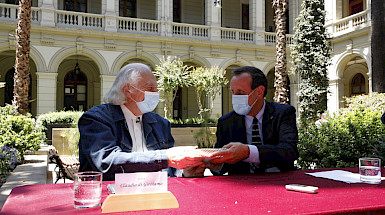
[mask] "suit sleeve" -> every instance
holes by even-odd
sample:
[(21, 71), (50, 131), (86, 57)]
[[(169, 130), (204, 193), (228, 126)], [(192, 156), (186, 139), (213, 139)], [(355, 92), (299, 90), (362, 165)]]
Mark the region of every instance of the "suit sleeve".
[(80, 119), (78, 124), (80, 133), (79, 151), (82, 155), (79, 157), (83, 157), (93, 170), (97, 170), (103, 172), (103, 174), (110, 175), (117, 173), (127, 172), (148, 171), (158, 171), (167, 167), (167, 156), (164, 150), (160, 150), (144, 152), (124, 152), (120, 146), (114, 132), (114, 122), (109, 122), (93, 115), (85, 113)]
[(291, 106), (278, 114), (277, 119), (275, 126), (274, 131), (267, 131), (270, 132), (278, 132), (272, 134), (278, 136), (278, 138), (275, 138), (276, 142), (270, 142), (263, 145), (258, 146), (259, 151), (260, 155), (261, 166), (265, 168), (278, 167), (282, 171), (294, 169), (294, 162), (298, 157), (299, 155), (297, 147), (298, 139), (298, 132), (296, 122), (295, 108)]

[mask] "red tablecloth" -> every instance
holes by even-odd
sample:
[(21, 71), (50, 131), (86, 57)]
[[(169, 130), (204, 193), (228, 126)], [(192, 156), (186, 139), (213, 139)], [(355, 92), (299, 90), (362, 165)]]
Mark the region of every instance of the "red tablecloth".
[[(385, 214), (385, 181), (378, 185), (373, 185), (360, 183), (356, 184), (349, 184), (315, 177), (303, 174), (307, 172), (315, 172), (324, 170), (314, 170), (312, 171), (296, 171), (281, 173), (272, 173), (260, 175), (216, 176), (201, 178), (169, 178), (169, 189), (175, 196), (179, 203), (179, 208), (175, 209), (129, 212), (124, 214), (222, 214), (335, 214), (339, 213), (352, 214)], [(1, 210), (1, 214), (101, 214), (101, 208), (73, 209), (73, 184), (43, 184), (17, 187), (13, 189)], [(288, 191), (283, 186), (292, 183), (319, 186), (319, 194), (310, 194)], [(108, 194), (105, 182), (103, 186), (103, 192), (102, 201)], [(348, 171), (357, 172), (359, 168), (347, 168)], [(384, 167), (382, 171), (384, 176)]]

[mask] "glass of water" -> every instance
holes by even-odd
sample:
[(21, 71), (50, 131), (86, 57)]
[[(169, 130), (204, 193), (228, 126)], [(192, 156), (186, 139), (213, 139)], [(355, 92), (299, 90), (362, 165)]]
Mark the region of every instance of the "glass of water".
[(102, 183), (102, 172), (97, 172), (91, 171), (89, 172), (79, 172), (75, 174), (74, 183), (74, 208), (78, 209), (102, 206), (101, 205)]
[(377, 184), (381, 183), (381, 160), (378, 158), (359, 158), (359, 168), (360, 180), (363, 182), (373, 184)]

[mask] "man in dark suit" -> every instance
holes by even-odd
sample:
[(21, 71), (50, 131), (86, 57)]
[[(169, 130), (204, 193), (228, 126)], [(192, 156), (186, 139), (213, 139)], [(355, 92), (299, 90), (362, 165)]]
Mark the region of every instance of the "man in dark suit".
[(264, 172), (294, 170), (294, 162), (298, 157), (298, 151), (297, 147), (298, 137), (296, 122), (295, 108), (293, 106), (265, 101), (264, 98), (267, 92), (267, 79), (261, 70), (254, 67), (246, 66), (237, 69), (233, 71), (234, 76), (231, 80), (230, 85), (233, 95), (233, 111), (223, 116), (218, 120), (217, 131), (217, 139), (216, 148), (227, 148), (227, 150), (216, 153), (208, 165), (214, 174), (222, 175), (226, 173), (233, 174)]

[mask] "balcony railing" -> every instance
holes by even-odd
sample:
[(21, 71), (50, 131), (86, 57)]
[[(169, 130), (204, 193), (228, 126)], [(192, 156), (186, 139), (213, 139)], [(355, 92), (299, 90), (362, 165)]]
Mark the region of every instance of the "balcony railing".
[(118, 31), (121, 32), (134, 32), (139, 33), (150, 34), (159, 35), (160, 33), (160, 21), (156, 20), (150, 20), (133, 18), (119, 17), (117, 19), (118, 26)]
[(68, 11), (57, 10), (55, 13), (55, 20), (56, 26), (60, 27), (64, 27), (88, 29), (93, 29), (97, 30), (100, 29), (104, 29), (104, 17), (103, 15), (95, 14), (83, 13)]
[(174, 23), (174, 22), (170, 25), (172, 25), (172, 35), (176, 37), (184, 37), (200, 39), (208, 39), (209, 37), (209, 31), (210, 27), (202, 25), (197, 25), (181, 23)]
[[(276, 44), (276, 37), (275, 33), (267, 32), (265, 32), (265, 43), (266, 45), (270, 45), (271, 46)], [(286, 43), (289, 44), (293, 44), (293, 35), (287, 34), (286, 35)]]
[[(47, 10), (43, 8), (32, 7), (31, 13), (32, 24), (53, 26), (65, 28), (82, 29), (101, 31), (108, 31), (124, 33), (131, 33), (141, 35), (150, 35), (170, 37), (194, 39), (198, 40), (230, 42), (248, 44), (254, 44), (271, 46), (275, 45), (275, 34), (268, 32), (260, 32), (249, 30), (230, 28), (208, 26), (183, 23), (166, 22), (162, 23), (158, 20), (141, 19), (135, 18), (105, 16), (100, 14), (96, 14), (76, 12), (60, 10)], [(0, 22), (17, 22), (17, 16), (18, 6), (9, 4), (0, 3)], [(358, 26), (366, 22), (365, 15), (361, 13), (356, 15), (352, 18), (353, 26)], [(54, 20), (47, 20), (41, 19), (48, 13), (49, 16), (54, 16)], [(292, 35), (287, 35), (287, 43), (292, 44)], [(115, 22), (110, 20), (115, 18)]]
[[(1, 3), (0, 4), (0, 20), (4, 20), (13, 22), (17, 22), (18, 10), (18, 5), (5, 4)], [(39, 17), (40, 15), (40, 9), (38, 8), (32, 8), (31, 11), (31, 22), (34, 24), (38, 24), (40, 21)]]
[(254, 31), (239, 29), (221, 28), (221, 39), (225, 41), (240, 41), (249, 43), (253, 43), (254, 40), (255, 42), (255, 33)]
[(352, 32), (358, 29), (370, 26), (370, 18), (369, 13), (370, 15), (370, 10), (366, 10), (359, 13), (346, 17), (326, 26), (328, 28), (330, 28), (330, 32), (334, 35), (332, 36), (338, 36)]

